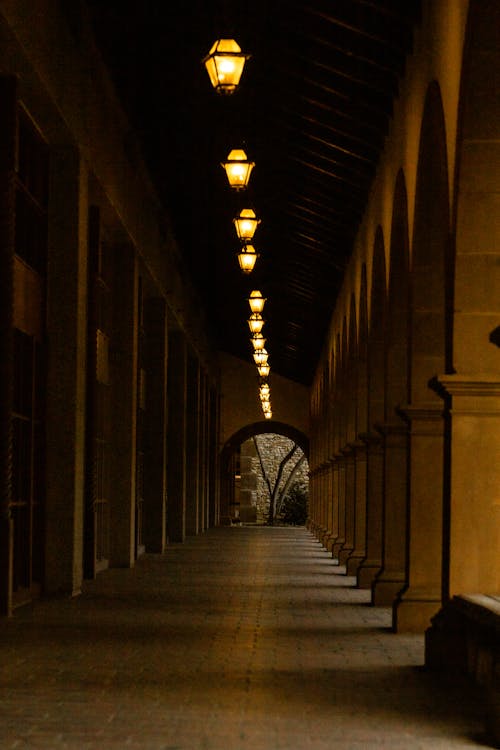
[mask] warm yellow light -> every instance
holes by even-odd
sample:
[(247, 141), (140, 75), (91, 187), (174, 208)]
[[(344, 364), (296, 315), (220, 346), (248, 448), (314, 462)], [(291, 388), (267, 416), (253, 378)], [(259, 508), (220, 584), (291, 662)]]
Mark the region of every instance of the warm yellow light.
[(259, 391), (261, 395), (265, 395), (269, 396), (270, 394), (270, 387), (268, 383), (262, 383), (260, 386)]
[(251, 334), (261, 333), (264, 323), (264, 319), (260, 313), (253, 313), (248, 320), (248, 324)]
[(253, 345), (255, 351), (258, 351), (263, 349), (264, 348), (266, 339), (263, 337), (261, 333), (259, 333), (252, 336), (251, 341)]
[(271, 419), (272, 417), (272, 411), (269, 410), (264, 413), (265, 418), (267, 419)]
[(250, 244), (244, 244), (241, 249), (238, 255), (238, 260), (240, 267), (243, 272), (247, 274), (251, 273), (255, 265), (258, 255), (256, 252), (254, 247)]
[(250, 293), (250, 296), (248, 300), (252, 313), (262, 313), (266, 299), (262, 295), (260, 291), (255, 290)]
[(226, 94), (232, 94), (238, 87), (243, 70), (245, 62), (250, 56), (243, 53), (235, 40), (229, 39), (220, 39), (215, 42), (209, 53), (203, 60), (213, 86), (217, 93)]
[(232, 220), (235, 226), (236, 232), (240, 240), (244, 242), (251, 241), (258, 225), (260, 221), (257, 217), (253, 209), (242, 209), (239, 215)]
[(257, 368), (259, 373), (260, 377), (268, 377), (270, 372), (270, 366), (267, 362), (265, 363), (259, 364)]
[(263, 401), (261, 405), (264, 412), (264, 413), (271, 412), (271, 403), (268, 401)]
[(265, 348), (261, 348), (263, 349), (255, 350), (253, 356), (255, 363), (259, 366), (267, 363), (268, 356), (268, 352)]
[(240, 149), (233, 149), (229, 154), (226, 161), (220, 165), (225, 169), (228, 180), (231, 187), (236, 190), (240, 190), (246, 188), (253, 168), (255, 163), (249, 161), (244, 150)]

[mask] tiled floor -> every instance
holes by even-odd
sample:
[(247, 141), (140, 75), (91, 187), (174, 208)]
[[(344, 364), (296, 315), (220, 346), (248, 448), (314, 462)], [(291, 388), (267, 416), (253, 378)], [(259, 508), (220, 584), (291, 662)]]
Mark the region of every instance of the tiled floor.
[(181, 545), (171, 545), (164, 556), (144, 556), (133, 570), (109, 570), (85, 586), (85, 594), (73, 600), (40, 602), (32, 611), (18, 612), (12, 620), (0, 620), (0, 749), (138, 750), (378, 750), (444, 750), (487, 746), (482, 736), (483, 709), (470, 685), (460, 680), (444, 680), (423, 670), (423, 638), (391, 634), (389, 609), (369, 607), (367, 592), (358, 590), (307, 530), (290, 528), (236, 527), (212, 530)]

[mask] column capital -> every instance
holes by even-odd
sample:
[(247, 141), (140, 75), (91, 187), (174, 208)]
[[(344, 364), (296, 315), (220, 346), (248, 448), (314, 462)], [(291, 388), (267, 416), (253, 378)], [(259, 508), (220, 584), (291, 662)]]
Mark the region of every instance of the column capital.
[(406, 435), (408, 431), (408, 424), (403, 421), (403, 418), (397, 421), (389, 422), (379, 423), (375, 425), (375, 429), (385, 438), (392, 436)]
[(358, 437), (360, 441), (365, 444), (368, 448), (373, 447), (380, 446), (382, 443), (382, 436), (379, 432), (375, 431), (371, 431), (367, 432), (359, 433)]
[(480, 414), (500, 415), (500, 379), (498, 375), (486, 374), (464, 375), (454, 374), (452, 375), (440, 375), (433, 380), (432, 387), (445, 400), (452, 399), (454, 413), (475, 415)]

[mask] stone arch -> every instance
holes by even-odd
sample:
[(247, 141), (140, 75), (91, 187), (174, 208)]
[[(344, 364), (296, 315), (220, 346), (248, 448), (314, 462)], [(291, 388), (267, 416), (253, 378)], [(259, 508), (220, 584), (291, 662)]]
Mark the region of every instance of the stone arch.
[(452, 364), (440, 378), (449, 424), (449, 457), (445, 514), (444, 598), (473, 591), (497, 595), (500, 589), (500, 567), (498, 563), (500, 544), (500, 515), (498, 511), (498, 488), (500, 484), (500, 464), (498, 460), (498, 445), (500, 437), (500, 354), (495, 337), (500, 317), (500, 243), (498, 186), (500, 123), (498, 115), (499, 66), (498, 30), (500, 22), (500, 5), (493, 0), (472, 0), (469, 4), (462, 70), (460, 106), (458, 115), (455, 202), (453, 220), (455, 243), (453, 294), (454, 298)]
[(395, 184), (391, 228), (387, 320), (385, 403), (385, 421), (383, 427), (384, 443), (382, 567), (373, 584), (373, 604), (383, 606), (391, 605), (402, 590), (406, 581), (407, 553), (407, 516), (408, 444), (407, 428), (397, 409), (408, 402), (409, 324), (410, 302), (408, 217), (406, 184), (403, 171), (399, 170)]
[(424, 630), (440, 606), (446, 577), (445, 534), (446, 475), (449, 467), (442, 402), (432, 387), (436, 376), (445, 371), (450, 352), (449, 295), (451, 272), (450, 261), (449, 192), (445, 118), (439, 84), (435, 80), (428, 85), (424, 106), (420, 136), (410, 274), (411, 296), (410, 329), (410, 405), (404, 412), (409, 426), (409, 461), (407, 582), (393, 609), (395, 630)]
[(380, 225), (375, 233), (373, 254), (370, 307), (370, 321), (367, 346), (368, 360), (368, 431), (363, 437), (367, 444), (367, 463), (366, 486), (367, 507), (366, 512), (366, 555), (358, 571), (358, 587), (363, 588), (370, 588), (374, 579), (382, 564), (383, 485), (383, 457), (381, 439), (379, 428), (384, 422), (385, 384), (385, 335), (387, 299), (386, 290), (386, 270), (384, 240)]
[(309, 440), (306, 435), (296, 428), (287, 424), (274, 420), (263, 420), (246, 425), (233, 434), (225, 443), (220, 453), (219, 463), (221, 503), (221, 521), (223, 525), (230, 523), (230, 504), (234, 496), (233, 463), (238, 448), (243, 442), (256, 435), (264, 433), (275, 433), (287, 437), (295, 442), (303, 451), (307, 459), (309, 459)]
[(500, 121), (498, 114), (499, 67), (498, 30), (500, 22), (500, 8), (496, 0), (470, 0), (462, 74), (457, 146), (456, 197), (453, 216), (456, 241), (454, 303), (453, 365), (458, 374), (498, 373), (500, 366), (500, 355), (494, 332), (500, 323), (500, 260), (498, 219), (499, 211), (498, 188)]
[(357, 402), (357, 434), (367, 433), (368, 427), (368, 328), (368, 308), (367, 285), (367, 274), (366, 265), (363, 264), (361, 272), (361, 281), (359, 297), (358, 345), (357, 350), (356, 368), (357, 374), (356, 378), (357, 384), (356, 400)]
[(450, 331), (447, 326), (447, 310), (450, 304), (447, 294), (451, 272), (449, 261), (450, 233), (448, 174), (445, 120), (440, 90), (437, 82), (432, 82), (428, 88), (424, 108), (420, 139), (415, 204), (415, 212), (411, 264), (411, 399), (412, 403), (433, 402), (437, 397), (429, 388), (429, 383), (433, 377), (445, 371), (451, 343)]
[(384, 240), (382, 230), (379, 225), (375, 235), (373, 254), (370, 307), (370, 317), (368, 337), (368, 392), (369, 430), (372, 430), (376, 422), (383, 422), (384, 417), (385, 359), (385, 335), (387, 302), (386, 287), (386, 270)]
[(351, 295), (348, 329), (347, 331), (346, 354), (347, 389), (346, 393), (347, 401), (347, 438), (350, 443), (354, 442), (356, 438), (357, 424), (357, 372), (358, 350), (357, 332), (356, 303), (354, 294)]
[(401, 169), (397, 176), (395, 185), (391, 226), (388, 298), (388, 322), (386, 382), (386, 420), (394, 420), (396, 408), (407, 403), (409, 399), (409, 363), (410, 303), (409, 246), (407, 192), (404, 174)]

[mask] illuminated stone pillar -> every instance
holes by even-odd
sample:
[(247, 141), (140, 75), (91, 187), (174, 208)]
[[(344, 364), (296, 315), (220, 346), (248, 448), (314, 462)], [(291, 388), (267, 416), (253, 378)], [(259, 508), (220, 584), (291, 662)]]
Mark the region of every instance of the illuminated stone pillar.
[(367, 445), (367, 480), (366, 493), (367, 501), (366, 524), (366, 555), (358, 569), (358, 588), (371, 588), (372, 583), (382, 564), (383, 495), (384, 451), (382, 437), (374, 433), (362, 437)]
[(358, 570), (366, 555), (366, 527), (367, 505), (367, 450), (365, 444), (360, 441), (353, 444), (355, 481), (354, 502), (354, 547), (346, 563), (346, 571), (347, 575), (357, 575)]
[(407, 546), (407, 498), (408, 476), (407, 464), (408, 444), (408, 427), (401, 422), (397, 424), (386, 424), (382, 429), (384, 437), (384, 473), (383, 514), (382, 567), (373, 583), (372, 590), (372, 603), (378, 606), (392, 605), (403, 588), (406, 582)]
[[(442, 410), (430, 404), (426, 407), (407, 407), (403, 412), (409, 424), (409, 481), (410, 485), (409, 506), (409, 540), (408, 585), (394, 604), (394, 628), (399, 632), (424, 632), (430, 623), (430, 619), (440, 608), (442, 597), (443, 532), (443, 474), (444, 452), (444, 424)], [(466, 565), (466, 551), (462, 550), (463, 557), (462, 564)]]

